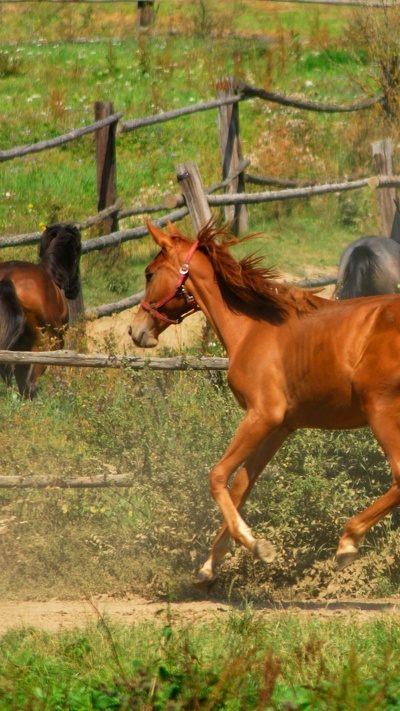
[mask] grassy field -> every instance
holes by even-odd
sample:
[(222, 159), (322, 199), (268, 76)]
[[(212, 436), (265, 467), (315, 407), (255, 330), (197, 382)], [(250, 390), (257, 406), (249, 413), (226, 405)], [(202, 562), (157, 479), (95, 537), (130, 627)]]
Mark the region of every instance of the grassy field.
[[(348, 40), (346, 33), (353, 11), (349, 8), (307, 8), (267, 2), (212, 3), (207, 0), (182, 3), (177, 1), (158, 4), (155, 25), (146, 34), (137, 31), (135, 4), (56, 6), (25, 3), (1, 6), (0, 31), (3, 49), (0, 54), (0, 78), (3, 100), (0, 122), (1, 145), (7, 147), (48, 139), (93, 121), (95, 100), (112, 100), (116, 111), (122, 111), (127, 120), (215, 98), (216, 79), (231, 74), (255, 86), (321, 103), (350, 104), (380, 92), (380, 85), (370, 77), (376, 74), (364, 52)], [(239, 107), (243, 155), (251, 160), (250, 172), (282, 178), (324, 181), (371, 174), (371, 141), (388, 137), (389, 130), (379, 107), (362, 113), (322, 115), (252, 100)], [(267, 259), (284, 270), (302, 278), (307, 264), (323, 272), (336, 266), (343, 246), (360, 234), (380, 232), (377, 194), (363, 190), (350, 194), (250, 207), (250, 230), (263, 234), (259, 244)], [(96, 211), (96, 176), (93, 135), (63, 147), (1, 164), (0, 218), (3, 234), (34, 231), (42, 224), (58, 220), (80, 220)], [(125, 205), (159, 203), (167, 192), (177, 192), (175, 165), (188, 159), (196, 162), (206, 186), (219, 181), (221, 173), (218, 144), (217, 111), (210, 111), (122, 135), (117, 143), (118, 193)], [(83, 259), (84, 295), (88, 306), (115, 300), (115, 295), (126, 296), (139, 290), (142, 268), (141, 245), (131, 243), (106, 260), (90, 254)], [(121, 228), (142, 224), (144, 216), (123, 221)], [(396, 143), (398, 129), (392, 124), (389, 134)], [(189, 220), (183, 221), (183, 230), (192, 231)]]
[[(0, 710), (18, 711), (109, 709), (171, 710), (186, 709), (381, 710), (399, 708), (398, 620), (387, 616), (368, 621), (349, 618), (325, 620), (283, 613), (262, 618), (254, 610), (262, 600), (362, 598), (397, 596), (400, 588), (399, 513), (385, 519), (368, 535), (356, 565), (338, 574), (332, 558), (344, 522), (389, 486), (389, 472), (381, 451), (367, 431), (345, 433), (300, 432), (284, 446), (258, 485), (244, 515), (258, 536), (268, 536), (280, 554), (268, 570), (234, 546), (225, 558), (213, 594), (217, 600), (238, 601), (245, 610), (213, 625), (184, 626), (172, 619), (165, 625), (114, 626), (100, 617), (98, 625), (53, 636), (30, 628), (11, 631), (0, 640)], [(204, 594), (193, 588), (193, 579), (221, 522), (208, 491), (208, 475), (242, 418), (222, 375), (194, 373), (163, 374), (51, 368), (43, 378), (36, 401), (22, 402), (15, 391), (0, 387), (0, 449), (3, 475), (49, 474), (67, 477), (131, 473), (133, 485), (126, 489), (84, 490), (0, 490), (0, 598), (38, 599), (57, 597), (139, 594), (161, 601), (201, 599)], [(232, 74), (257, 87), (322, 103), (350, 104), (382, 91), (378, 60), (362, 43), (352, 8), (313, 7), (255, 0), (172, 0), (158, 3), (155, 24), (146, 34), (137, 29), (136, 4), (0, 3), (0, 84), (2, 91), (0, 138), (2, 149), (50, 138), (92, 122), (94, 101), (111, 99), (127, 120), (214, 98), (217, 78)], [(325, 181), (371, 174), (371, 141), (389, 137), (398, 150), (398, 123), (377, 107), (361, 114), (318, 115), (251, 100), (239, 107), (244, 157), (251, 158), (250, 172), (282, 178)], [(270, 264), (296, 277), (334, 271), (343, 246), (362, 234), (380, 232), (377, 193), (365, 191), (249, 208), (250, 231), (261, 232), (256, 244)], [(0, 164), (0, 214), (2, 234), (35, 231), (52, 220), (80, 220), (96, 211), (94, 141), (90, 136), (59, 149)], [(220, 180), (217, 115), (209, 112), (118, 137), (118, 192), (125, 204), (159, 202), (167, 192), (176, 191), (175, 164), (196, 160), (206, 186)], [(85, 306), (111, 302), (142, 289), (142, 271), (154, 249), (148, 240), (82, 258)], [(4, 257), (36, 259), (34, 248), (3, 250)], [(208, 334), (202, 341), (201, 353), (220, 353)], [(126, 219), (121, 227), (142, 224), (143, 217)], [(85, 335), (80, 334), (79, 348), (88, 349)], [(116, 348), (110, 336), (105, 346), (112, 353)], [(191, 232), (189, 220), (183, 221), (182, 231)]]

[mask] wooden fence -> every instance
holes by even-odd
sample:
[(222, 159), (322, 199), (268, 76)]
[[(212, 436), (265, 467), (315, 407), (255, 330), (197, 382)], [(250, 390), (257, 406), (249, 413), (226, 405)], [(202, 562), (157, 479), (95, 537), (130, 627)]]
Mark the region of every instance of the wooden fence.
[[(204, 204), (198, 216), (198, 190), (194, 194), (190, 207), (188, 201), (189, 186), (183, 195), (182, 166), (176, 167), (177, 179), (182, 193), (174, 196), (167, 195), (161, 205), (136, 205), (126, 208), (118, 201), (116, 179), (117, 142), (125, 133), (204, 111), (218, 109), (219, 115), (222, 179), (220, 183), (203, 189), (210, 207), (224, 207), (227, 221), (233, 221), (233, 231), (245, 231), (247, 224), (247, 206), (251, 204), (289, 199), (303, 198), (335, 192), (371, 187), (380, 187), (379, 193), (383, 195), (383, 189), (392, 189), (400, 184), (400, 179), (395, 177), (391, 160), (382, 149), (383, 159), (376, 164), (379, 177), (321, 185), (301, 185), (291, 182), (258, 176), (245, 172), (250, 162), (243, 159), (239, 131), (239, 103), (254, 98), (302, 110), (335, 113), (366, 110), (383, 100), (383, 96), (347, 106), (322, 105), (307, 101), (302, 101), (270, 92), (227, 78), (217, 82), (217, 99), (152, 116), (122, 121), (123, 114), (115, 111), (112, 102), (96, 102), (94, 109), (95, 123), (49, 140), (0, 151), (0, 162), (13, 160), (26, 155), (52, 149), (91, 133), (95, 133), (96, 139), (98, 213), (76, 224), (82, 230), (96, 223), (102, 222), (106, 234), (83, 242), (83, 253), (104, 249), (129, 240), (140, 239), (148, 233), (145, 227), (124, 230), (119, 229), (119, 222), (128, 216), (146, 213), (155, 213), (174, 209), (156, 221), (162, 228), (168, 220), (175, 222), (190, 213), (196, 230), (202, 223), (202, 213), (211, 214)], [(138, 294), (126, 299), (91, 309), (86, 315), (92, 318), (110, 314), (132, 306), (140, 300)], [(0, 237), (0, 248), (39, 242), (41, 232), (22, 235), (7, 235)], [(251, 183), (262, 185), (278, 185), (282, 190), (245, 193), (246, 186)], [(386, 202), (386, 224), (392, 224), (394, 205), (391, 197)], [(212, 194), (221, 190), (225, 191), (223, 195)], [(383, 233), (389, 233), (386, 225)]]
[[(93, 124), (48, 141), (0, 151), (0, 161), (13, 160), (28, 154), (51, 149), (90, 133), (96, 133), (97, 180), (98, 188), (98, 212), (76, 225), (82, 230), (97, 222), (109, 224), (110, 233), (83, 242), (83, 253), (99, 250), (133, 239), (140, 239), (148, 233), (145, 227), (126, 230), (118, 230), (118, 221), (135, 214), (172, 210), (156, 221), (159, 226), (165, 225), (168, 218), (174, 223), (189, 213), (196, 231), (211, 217), (211, 206), (222, 206), (228, 210), (226, 217), (233, 220), (238, 231), (246, 228), (246, 206), (250, 204), (297, 198), (304, 198), (336, 192), (366, 188), (392, 190), (400, 184), (400, 179), (393, 175), (391, 153), (387, 141), (375, 146), (374, 158), (377, 175), (354, 181), (333, 182), (325, 185), (311, 184), (301, 185), (288, 181), (253, 176), (245, 171), (249, 164), (241, 155), (238, 114), (239, 103), (253, 97), (304, 110), (338, 112), (365, 110), (382, 101), (382, 97), (355, 105), (345, 107), (323, 106), (284, 97), (238, 83), (231, 78), (218, 82), (216, 100), (149, 117), (122, 122), (122, 113), (115, 113), (111, 102), (102, 102), (95, 106), (95, 120)], [(222, 181), (216, 185), (204, 188), (196, 164), (184, 163), (175, 167), (180, 193), (173, 196), (169, 195), (161, 205), (131, 207), (124, 210), (118, 200), (115, 180), (116, 140), (126, 132), (207, 110), (219, 110), (222, 166)], [(0, 363), (35, 363), (72, 367), (149, 369), (156, 370), (228, 370), (227, 358), (147, 358), (110, 356), (99, 354), (86, 355), (67, 351), (37, 353), (0, 351)], [(132, 475), (112, 475), (97, 477), (82, 477), (67, 481), (50, 477), (0, 477), (0, 487), (66, 487), (129, 486), (132, 482)], [(93, 308), (85, 313), (86, 317), (95, 318), (122, 310), (139, 302), (143, 294), (139, 293), (121, 301)], [(42, 233), (0, 236), (0, 248), (37, 243)], [(280, 190), (246, 193), (244, 188), (250, 183), (262, 185), (279, 186)], [(224, 195), (213, 195), (217, 190), (224, 190)], [(390, 213), (392, 206), (388, 200), (386, 208)]]
[[(224, 207), (227, 221), (233, 221), (233, 230), (239, 232), (247, 228), (247, 205), (291, 199), (309, 198), (313, 196), (365, 188), (379, 188), (383, 234), (389, 235), (393, 220), (395, 188), (400, 184), (400, 178), (393, 175), (393, 159), (390, 142), (385, 141), (373, 143), (373, 155), (376, 175), (353, 181), (334, 182), (323, 185), (299, 183), (254, 175), (245, 171), (250, 162), (242, 158), (238, 109), (241, 102), (255, 98), (301, 110), (334, 113), (352, 112), (369, 109), (383, 100), (383, 96), (347, 106), (334, 106), (299, 100), (253, 87), (229, 77), (216, 82), (217, 99), (152, 116), (122, 121), (123, 114), (114, 110), (112, 102), (96, 102), (94, 109), (95, 123), (48, 140), (0, 151), (0, 162), (14, 160), (27, 155), (53, 149), (91, 133), (95, 133), (96, 141), (98, 212), (76, 224), (80, 231), (100, 222), (107, 233), (83, 242), (83, 254), (115, 246), (127, 241), (140, 239), (148, 233), (146, 227), (122, 230), (118, 226), (119, 221), (131, 215), (171, 211), (155, 221), (162, 228), (168, 221), (175, 222), (190, 214), (196, 231), (211, 217), (210, 207)], [(219, 114), (222, 179), (220, 183), (204, 188), (195, 164), (186, 163), (176, 167), (177, 180), (181, 193), (176, 195), (167, 195), (162, 203), (157, 205), (135, 205), (124, 209), (117, 196), (116, 170), (117, 142), (125, 133), (197, 113), (217, 109)], [(81, 314), (91, 318), (96, 318), (123, 310), (137, 304), (143, 296), (139, 293), (116, 302), (92, 308)], [(0, 248), (38, 243), (41, 232), (20, 235), (3, 235), (0, 239)], [(267, 186), (279, 186), (279, 190), (245, 193), (246, 186), (250, 183)], [(223, 195), (213, 195), (222, 189)], [(309, 281), (303, 285), (312, 285)]]

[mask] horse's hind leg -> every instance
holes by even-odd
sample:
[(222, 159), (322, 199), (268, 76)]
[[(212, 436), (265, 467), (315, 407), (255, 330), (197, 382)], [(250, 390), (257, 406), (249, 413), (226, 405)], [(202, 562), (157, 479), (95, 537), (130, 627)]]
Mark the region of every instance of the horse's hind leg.
[(342, 569), (354, 561), (358, 554), (359, 545), (369, 529), (400, 504), (400, 423), (392, 418), (388, 419), (383, 413), (396, 411), (393, 403), (386, 402), (374, 418), (370, 418), (371, 427), (378, 441), (382, 447), (388, 459), (392, 474), (392, 487), (374, 503), (352, 519), (346, 526), (340, 539), (336, 555), (338, 568)]
[(9, 387), (10, 387), (12, 379), (13, 373), (13, 369), (11, 365), (3, 364), (4, 365), (0, 365), (0, 376), (8, 388)]
[(15, 366), (14, 374), (21, 396), (28, 399), (32, 399), (35, 397), (38, 385), (38, 380), (45, 370), (45, 366), (37, 364), (33, 365), (18, 365)]
[[(253, 455), (252, 454), (237, 473), (230, 491), (230, 496), (238, 511), (244, 505), (258, 477), (277, 451), (289, 434), (286, 430), (281, 429), (266, 438)], [(212, 544), (209, 556), (198, 572), (196, 582), (197, 587), (209, 587), (216, 579), (216, 568), (228, 550), (231, 536), (227, 524), (224, 523)], [(275, 552), (272, 546), (265, 541), (263, 560), (267, 562), (272, 561), (275, 556)]]

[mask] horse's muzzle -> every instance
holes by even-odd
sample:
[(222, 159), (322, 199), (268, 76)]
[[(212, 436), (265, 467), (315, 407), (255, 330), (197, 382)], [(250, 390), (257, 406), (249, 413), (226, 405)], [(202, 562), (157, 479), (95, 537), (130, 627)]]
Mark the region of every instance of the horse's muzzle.
[(158, 339), (151, 334), (145, 329), (140, 329), (136, 330), (129, 325), (128, 332), (135, 346), (142, 348), (152, 348), (158, 345)]

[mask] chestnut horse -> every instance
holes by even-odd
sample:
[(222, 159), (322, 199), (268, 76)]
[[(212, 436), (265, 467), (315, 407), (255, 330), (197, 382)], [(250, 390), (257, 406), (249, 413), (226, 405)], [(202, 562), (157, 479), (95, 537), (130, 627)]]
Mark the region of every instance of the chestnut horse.
[[(79, 293), (80, 283), (79, 265), (81, 250), (81, 238), (79, 230), (73, 224), (54, 224), (47, 227), (42, 235), (39, 247), (40, 264), (17, 260), (0, 262), (0, 349), (16, 351), (38, 351), (45, 345), (55, 349), (63, 347), (64, 333), (68, 323), (68, 306), (67, 299), (75, 299)], [(9, 386), (13, 373), (21, 396), (32, 398), (35, 394), (38, 380), (45, 370), (45, 366), (38, 364), (30, 365), (18, 364), (13, 367), (8, 365), (0, 365), (0, 375)]]
[[(237, 262), (229, 253), (229, 247), (239, 241), (211, 225), (202, 228), (195, 241), (189, 240), (169, 223), (167, 233), (147, 222), (149, 231), (161, 251), (145, 270), (146, 289), (144, 298), (130, 328), (130, 333), (136, 346), (148, 348), (156, 346), (160, 333), (172, 323), (177, 323), (196, 309), (201, 309), (226, 350), (229, 360), (228, 383), (246, 415), (221, 460), (212, 469), (210, 477), (211, 491), (223, 515), (224, 524), (212, 544), (210, 555), (198, 574), (199, 584), (209, 584), (215, 579), (217, 565), (227, 551), (230, 536), (251, 551), (255, 557), (267, 562), (274, 558), (274, 550), (266, 540), (255, 538), (239, 513), (259, 475), (287, 437), (298, 428), (347, 429), (370, 426), (389, 460), (393, 476), (391, 489), (347, 524), (340, 539), (336, 555), (338, 567), (342, 569), (356, 558), (360, 543), (368, 530), (400, 503), (400, 296), (389, 295), (340, 301), (324, 299), (312, 291), (288, 286), (275, 280), (276, 273), (261, 265), (260, 257), (249, 256)], [(230, 492), (227, 480), (237, 470)]]

